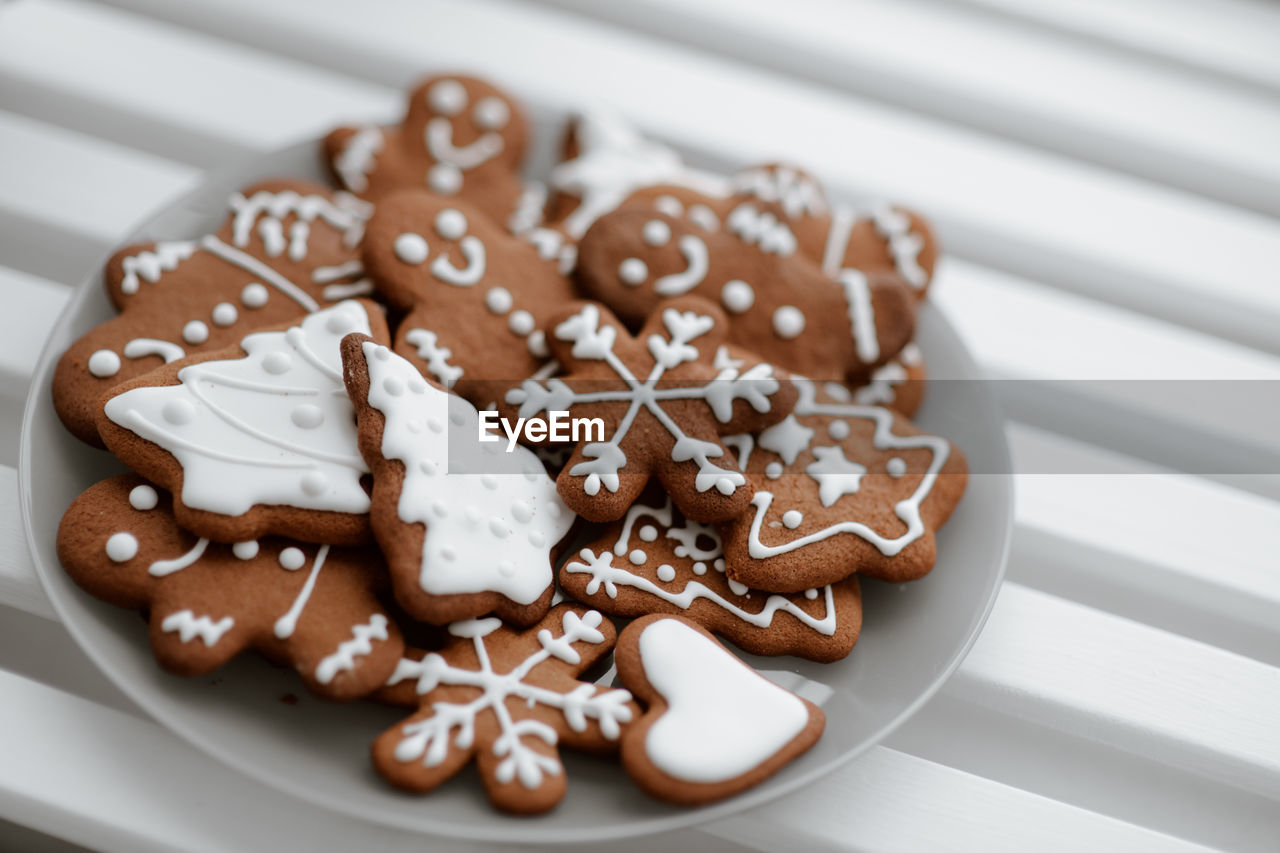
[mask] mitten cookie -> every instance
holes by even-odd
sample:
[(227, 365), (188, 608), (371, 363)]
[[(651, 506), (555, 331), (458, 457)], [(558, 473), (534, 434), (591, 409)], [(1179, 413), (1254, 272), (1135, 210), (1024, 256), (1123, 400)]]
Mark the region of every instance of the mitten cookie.
[(623, 767), (640, 788), (655, 798), (681, 805), (700, 805), (735, 795), (767, 779), (816, 743), (825, 728), (825, 716), (818, 706), (770, 682), (730, 653), (702, 627), (680, 617), (653, 615), (633, 621), (620, 636), (614, 658), (620, 679), (648, 709), (622, 736)]
[(893, 582), (911, 581), (931, 571), (936, 558), (935, 531), (945, 523), (964, 493), (968, 469), (963, 454), (944, 438), (922, 433), (902, 417), (885, 408), (833, 402), (811, 382), (796, 379), (800, 397), (791, 416), (741, 447), (739, 462), (755, 488), (752, 510), (721, 526), (728, 577), (748, 586), (778, 592), (795, 592), (835, 582), (855, 573)]
[(526, 121), (518, 105), (506, 93), (484, 81), (464, 75), (438, 75), (427, 79), (409, 94), (407, 112), (401, 124), (393, 127), (366, 126), (337, 128), (324, 139), (324, 153), (335, 177), (346, 190), (376, 203), (393, 190), (422, 186), (441, 196), (465, 199), (496, 222), (503, 223), (514, 210), (523, 189), (519, 174), (528, 136)]
[(169, 495), (131, 473), (102, 481), (80, 495), (63, 516), (56, 539), (59, 558), (69, 575), (87, 592), (116, 606), (148, 610), (154, 655), (167, 671), (188, 676), (210, 672), (251, 647), (273, 660), (296, 669), (312, 693), (328, 698), (349, 701), (381, 687), (404, 653), (400, 631), (375, 598), (386, 586), (386, 570), (376, 549), (306, 545), (275, 537), (222, 546), (186, 532), (175, 523)]
[(368, 470), (357, 445), (354, 413), (343, 382), (340, 340), (354, 331), (388, 342), (389, 334), (379, 305), (361, 300), (350, 300), (304, 317), (298, 325), (254, 332), (230, 348), (181, 359), (112, 389), (98, 409), (98, 430), (109, 449), (130, 467), (175, 494), (174, 511), (182, 527), (219, 542), (239, 542), (272, 533), (328, 544), (359, 544), (369, 539), (369, 497), (362, 481)]
[(726, 577), (720, 539), (716, 527), (684, 519), (668, 499), (650, 491), (647, 501), (634, 503), (623, 521), (610, 523), (602, 535), (561, 568), (559, 582), (567, 595), (614, 616), (633, 617), (656, 613), (678, 614), (724, 637), (747, 652), (762, 655), (791, 654), (825, 663), (845, 657), (855, 645), (861, 626), (861, 596), (856, 578), (787, 596), (756, 592)]
[(535, 250), (464, 204), (419, 191), (406, 191), (385, 198), (370, 223), (363, 256), (380, 294), (407, 314), (398, 331), (396, 349), (426, 375), (482, 405), (490, 403), (492, 387), (484, 380), (518, 381), (534, 374), (545, 362), (549, 351), (540, 325), (560, 304), (573, 298), (572, 286), (564, 276), (538, 260)]
[(595, 223), (579, 244), (576, 276), (586, 294), (609, 305), (626, 323), (640, 323), (662, 299), (692, 293), (721, 303), (729, 315), (729, 341), (752, 350), (784, 368), (822, 379), (860, 376), (892, 357), (909, 341), (914, 331), (915, 299), (896, 275), (845, 269), (833, 280), (811, 261), (797, 253), (795, 238), (787, 225), (745, 203), (730, 214), (731, 225), (743, 219), (742, 228), (710, 233), (686, 219), (672, 217), (657, 211), (630, 207), (608, 214)]
[(763, 428), (784, 418), (794, 402), (794, 388), (776, 377), (770, 364), (759, 363), (743, 373), (735, 368), (716, 369), (711, 362), (726, 333), (725, 315), (705, 300), (689, 297), (661, 304), (639, 336), (633, 338), (613, 315), (595, 303), (572, 303), (551, 318), (546, 326), (552, 354), (567, 372), (563, 378), (531, 379), (508, 391), (504, 399), (520, 419), (538, 418), (560, 410), (572, 418), (596, 422), (595, 440), (582, 440), (556, 483), (567, 506), (592, 522), (620, 519), (654, 474), (686, 516), (700, 521), (728, 520), (743, 511), (751, 497), (750, 487), (719, 439), (721, 435)]
[(373, 474), (372, 523), (374, 533), (388, 559), (397, 600), (414, 617), (437, 625), (491, 613), (525, 626), (539, 620), (549, 609), (554, 590), (551, 556), (576, 519), (561, 501), (553, 481), (533, 452), (517, 445), (508, 453), (500, 443), (480, 443), (477, 410), (468, 402), (427, 382), (410, 363), (366, 336), (350, 335), (342, 344), (346, 386), (358, 414), (360, 449)]
[(367, 204), (347, 194), (299, 181), (271, 181), (250, 186), (230, 197), (228, 219), (217, 232), (197, 239), (133, 245), (118, 251), (106, 264), (104, 279), (108, 297), (121, 314), (91, 330), (73, 344), (58, 362), (53, 382), (54, 407), (69, 430), (84, 441), (101, 446), (95, 427), (97, 405), (105, 391), (164, 364), (189, 355), (223, 349), (253, 329), (287, 322), (326, 305), (373, 290), (360, 269), (358, 248), (370, 209)]
[(419, 793), (430, 792), (475, 760), (490, 801), (499, 809), (524, 815), (549, 811), (563, 798), (567, 784), (557, 745), (603, 754), (615, 751), (624, 726), (639, 715), (628, 691), (602, 688), (576, 678), (612, 649), (616, 634), (612, 625), (597, 612), (562, 604), (552, 609), (538, 625), (519, 633), (492, 617), (455, 623), (448, 628), (452, 639), (438, 652), (415, 653), (401, 662), (380, 698), (419, 710), (412, 717), (381, 735), (371, 749), (376, 771), (396, 787)]

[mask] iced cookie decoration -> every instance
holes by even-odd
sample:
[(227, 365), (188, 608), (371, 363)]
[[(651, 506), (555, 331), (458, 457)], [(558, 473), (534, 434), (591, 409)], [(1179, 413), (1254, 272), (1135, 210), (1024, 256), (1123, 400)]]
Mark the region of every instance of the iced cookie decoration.
[(556, 484), (568, 507), (591, 521), (609, 521), (621, 518), (654, 475), (686, 516), (703, 522), (733, 518), (748, 507), (752, 488), (719, 437), (767, 427), (787, 416), (795, 398), (791, 384), (781, 382), (771, 365), (759, 362), (747, 370), (714, 367), (712, 360), (726, 333), (725, 315), (712, 304), (692, 296), (661, 304), (638, 337), (632, 337), (616, 318), (596, 303), (573, 303), (551, 317), (546, 327), (551, 354), (566, 371), (563, 377), (527, 380), (504, 395), (513, 418), (545, 418), (549, 412), (567, 412), (568, 419), (599, 420), (602, 430), (591, 440), (580, 440)]
[(838, 383), (828, 383), (822, 388), (834, 402), (854, 402), (862, 405), (881, 406), (892, 409), (905, 417), (912, 418), (922, 404), (926, 388), (927, 370), (920, 348), (914, 343), (910, 343), (892, 359), (874, 370), (866, 379), (850, 388)]
[(491, 613), (523, 626), (534, 623), (548, 611), (553, 594), (552, 553), (576, 520), (558, 496), (555, 484), (534, 452), (515, 444), (508, 452), (505, 442), (479, 442), (478, 413), (472, 404), (427, 382), (412, 364), (366, 336), (352, 335), (342, 342), (346, 384), (357, 413), (361, 450), (373, 473), (372, 530), (388, 559), (397, 600), (412, 617), (438, 625)]
[(619, 639), (614, 658), (621, 681), (648, 710), (622, 735), (622, 763), (637, 785), (652, 797), (681, 805), (699, 805), (730, 797), (762, 782), (810, 748), (822, 735), (826, 718), (819, 706), (772, 683), (742, 662), (699, 625), (678, 616), (649, 615), (629, 624)]
[(372, 125), (337, 128), (324, 139), (324, 152), (331, 171), (345, 190), (376, 203), (392, 191), (405, 188), (425, 188), (441, 196), (466, 200), (497, 222), (507, 221), (524, 189), (519, 174), (528, 136), (527, 123), (518, 105), (506, 93), (479, 78), (452, 74), (430, 77), (409, 94), (407, 113), (399, 126), (387, 127)]
[(661, 300), (691, 293), (716, 302), (727, 312), (729, 341), (752, 350), (781, 367), (825, 380), (858, 377), (890, 359), (910, 340), (914, 330), (915, 298), (896, 275), (845, 269), (834, 280), (796, 250), (796, 238), (787, 225), (768, 214), (761, 218), (754, 213), (740, 227), (711, 233), (686, 219), (630, 206), (599, 219), (579, 244), (577, 279), (586, 294), (609, 305), (626, 323), (640, 323)]
[(173, 516), (169, 494), (131, 473), (97, 483), (78, 497), (64, 515), (56, 538), (59, 558), (69, 575), (87, 592), (114, 605), (147, 611), (154, 656), (167, 671), (188, 676), (209, 673), (246, 649), (256, 649), (271, 660), (296, 669), (310, 691), (330, 699), (351, 700), (381, 688), (403, 655), (401, 633), (375, 596), (386, 588), (386, 570), (376, 549), (307, 544), (276, 537), (220, 545), (182, 530)]
[(369, 539), (369, 497), (363, 481), (369, 471), (358, 449), (354, 412), (343, 381), (340, 341), (354, 331), (388, 342), (389, 334), (379, 305), (361, 300), (349, 300), (305, 316), (295, 325), (253, 332), (228, 349), (180, 359), (113, 389), (98, 411), (98, 430), (109, 449), (130, 467), (175, 494), (174, 511), (180, 526), (218, 542), (240, 542), (273, 533), (328, 544), (359, 544)]
[(737, 439), (739, 463), (755, 488), (750, 511), (721, 526), (728, 577), (750, 587), (785, 593), (796, 592), (836, 582), (852, 574), (895, 582), (917, 579), (931, 570), (936, 558), (935, 531), (945, 523), (965, 492), (967, 467), (963, 454), (944, 438), (922, 433), (902, 417), (885, 408), (834, 401), (812, 382), (793, 380), (800, 397), (791, 416), (754, 437)]
[(861, 597), (856, 578), (786, 596), (752, 590), (728, 578), (717, 527), (684, 519), (665, 496), (651, 493), (630, 507), (624, 520), (611, 523), (600, 536), (560, 569), (560, 584), (568, 596), (615, 616), (633, 617), (656, 613), (678, 614), (705, 627), (752, 654), (769, 655), (791, 654), (822, 662), (836, 661), (851, 652), (861, 629)]
[(53, 381), (54, 406), (67, 428), (85, 442), (101, 445), (95, 426), (97, 404), (105, 391), (160, 366), (190, 355), (222, 349), (239, 341), (249, 330), (283, 323), (347, 298), (373, 292), (360, 266), (358, 250), (371, 207), (355, 197), (301, 181), (271, 181), (247, 187), (229, 198), (227, 219), (218, 232), (193, 239), (133, 245), (116, 252), (104, 267), (106, 294), (120, 315), (87, 332), (60, 359)]
[(385, 732), (372, 745), (373, 762), (378, 773), (398, 788), (423, 793), (433, 790), (474, 760), (491, 803), (501, 810), (521, 814), (548, 812), (562, 799), (567, 787), (566, 773), (557, 753), (559, 746), (596, 753), (615, 753), (626, 726), (640, 713), (627, 690), (602, 688), (577, 678), (611, 650), (616, 636), (613, 626), (599, 612), (562, 604), (551, 610), (539, 624), (520, 633), (493, 617), (457, 622), (449, 627), (450, 640), (438, 652), (412, 653), (400, 663), (380, 698), (419, 710), (406, 721)]
[(405, 191), (383, 199), (370, 223), (363, 256), (380, 294), (407, 314), (397, 333), (396, 351), (407, 358), (424, 374), (482, 405), (492, 401), (493, 381), (516, 382), (536, 373), (550, 353), (541, 324), (551, 312), (574, 296), (568, 279), (539, 261), (533, 248), (509, 234), (468, 205), (420, 191)]

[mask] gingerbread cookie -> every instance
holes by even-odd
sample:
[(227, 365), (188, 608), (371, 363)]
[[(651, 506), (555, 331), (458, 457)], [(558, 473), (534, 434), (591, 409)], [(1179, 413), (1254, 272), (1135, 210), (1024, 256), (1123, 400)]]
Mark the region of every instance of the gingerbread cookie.
[(519, 445), (506, 452), (501, 442), (478, 442), (478, 413), (470, 403), (427, 382), (412, 364), (366, 336), (350, 335), (342, 342), (346, 386), (357, 413), (361, 451), (373, 474), (372, 530), (387, 557), (398, 602), (413, 617), (436, 625), (493, 613), (510, 622), (528, 626), (547, 613), (554, 590), (551, 553), (572, 528), (575, 517), (564, 505), (535, 453)]
[(98, 430), (110, 450), (129, 466), (175, 494), (174, 511), (180, 526), (217, 542), (239, 542), (271, 533), (327, 544), (359, 544), (369, 539), (369, 497), (362, 479), (369, 473), (357, 444), (354, 412), (343, 383), (340, 341), (347, 333), (360, 332), (385, 342), (390, 339), (380, 307), (370, 301), (349, 300), (303, 317), (300, 323), (252, 333), (230, 348), (180, 359), (112, 389), (98, 409)]
[(556, 484), (569, 508), (591, 521), (620, 519), (654, 474), (687, 517), (703, 521), (725, 520), (741, 513), (750, 501), (751, 489), (720, 441), (720, 436), (764, 428), (784, 418), (795, 400), (793, 387), (780, 381), (770, 365), (761, 363), (744, 372), (713, 367), (712, 358), (727, 334), (725, 316), (714, 305), (694, 296), (662, 303), (638, 337), (632, 337), (615, 317), (596, 303), (572, 303), (553, 316), (546, 326), (551, 353), (567, 372), (563, 378), (528, 380), (505, 394), (505, 404), (516, 409), (515, 418), (541, 418), (554, 411), (567, 412), (570, 418), (599, 426), (591, 441), (583, 437)]
[(825, 728), (825, 716), (818, 706), (770, 682), (724, 648), (706, 629), (679, 616), (648, 615), (628, 625), (619, 639), (614, 658), (620, 679), (648, 709), (622, 736), (623, 767), (641, 789), (655, 798), (681, 805), (700, 805), (735, 795), (767, 779), (816, 743)]
[(560, 585), (569, 596), (617, 617), (633, 617), (656, 613), (678, 614), (724, 637), (749, 653), (763, 655), (791, 654), (825, 663), (845, 657), (857, 641), (861, 625), (861, 598), (857, 578), (787, 596), (754, 591), (727, 577), (720, 538), (716, 527), (684, 519), (665, 496), (650, 492), (646, 498), (632, 505), (623, 521), (610, 523), (602, 535), (560, 569)]
[(419, 191), (405, 191), (383, 199), (369, 225), (363, 258), (380, 294), (407, 314), (398, 331), (396, 349), (426, 375), (482, 405), (492, 401), (492, 380), (518, 381), (534, 374), (550, 354), (540, 325), (560, 304), (573, 298), (572, 286), (565, 277), (538, 260), (534, 250), (465, 204)]
[(932, 569), (936, 556), (935, 531), (944, 524), (963, 495), (968, 471), (964, 455), (945, 438), (924, 434), (889, 409), (833, 401), (812, 382), (794, 379), (800, 397), (791, 416), (753, 438), (744, 435), (738, 461), (755, 488), (751, 511), (721, 526), (728, 577), (750, 587), (780, 592), (795, 592), (838, 581), (854, 573), (897, 583), (919, 578)]
[(550, 811), (563, 797), (568, 783), (558, 755), (558, 745), (598, 753), (614, 752), (625, 727), (640, 712), (627, 691), (602, 688), (576, 678), (612, 649), (616, 634), (612, 625), (598, 613), (569, 605), (558, 605), (537, 626), (518, 633), (493, 617), (459, 622), (449, 626), (450, 640), (439, 652), (415, 653), (402, 661), (380, 696), (390, 702), (419, 709), (406, 721), (385, 732), (372, 745), (373, 764), (378, 773), (398, 788), (423, 793), (433, 790), (475, 760), (490, 801), (499, 809), (523, 815)]
[(823, 389), (834, 402), (852, 402), (862, 405), (885, 406), (908, 418), (913, 417), (922, 405), (926, 388), (927, 370), (920, 348), (914, 343), (910, 343), (890, 361), (874, 370), (863, 382), (854, 383), (852, 388), (836, 383), (827, 383)]
[(81, 494), (65, 513), (58, 530), (57, 551), (66, 572), (87, 592), (116, 606), (147, 610), (154, 656), (167, 671), (188, 676), (208, 673), (250, 647), (277, 662), (295, 668), (313, 694), (343, 701), (361, 697), (382, 686), (404, 653), (399, 629), (375, 597), (386, 588), (386, 572), (375, 549), (308, 545), (280, 538), (241, 541), (233, 545), (216, 544), (180, 529), (173, 515), (170, 496), (132, 473), (102, 481)]
[(672, 217), (654, 210), (628, 207), (600, 218), (579, 244), (576, 276), (585, 293), (606, 303), (627, 323), (640, 323), (662, 299), (693, 293), (721, 303), (730, 316), (729, 339), (788, 369), (826, 380), (860, 376), (891, 358), (909, 341), (914, 331), (915, 299), (896, 275), (843, 269), (834, 280), (796, 251), (796, 238), (785, 223), (745, 202), (730, 214), (728, 231), (708, 232), (686, 219)]
[(216, 351), (236, 342), (252, 329), (286, 322), (336, 302), (373, 291), (359, 264), (358, 249), (371, 208), (357, 198), (305, 182), (280, 180), (253, 185), (230, 196), (227, 221), (216, 233), (195, 239), (133, 245), (116, 252), (105, 266), (104, 281), (108, 296), (121, 315), (99, 325), (77, 340), (60, 359), (53, 380), (54, 407), (69, 430), (87, 443), (102, 445), (95, 428), (97, 404), (105, 391), (162, 365), (193, 354)]
[(342, 188), (376, 203), (397, 189), (424, 187), (439, 195), (468, 201), (498, 223), (504, 223), (513, 212), (524, 188), (519, 175), (528, 137), (527, 123), (519, 106), (506, 93), (482, 80), (464, 75), (447, 74), (430, 77), (410, 93), (405, 117), (400, 125), (391, 127), (366, 126), (337, 128), (324, 139), (325, 158)]

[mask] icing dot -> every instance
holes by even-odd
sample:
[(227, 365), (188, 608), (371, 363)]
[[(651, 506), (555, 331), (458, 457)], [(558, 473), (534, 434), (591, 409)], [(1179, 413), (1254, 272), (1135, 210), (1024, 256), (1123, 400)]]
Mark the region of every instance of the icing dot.
[(209, 336), (209, 330), (207, 325), (201, 321), (194, 320), (189, 322), (183, 327), (182, 334), (183, 340), (190, 344), (200, 344), (206, 342)]
[(887, 461), (886, 468), (888, 473), (891, 477), (900, 478), (906, 474), (907, 468), (905, 461), (899, 457), (894, 457)]
[(439, 468), (438, 464), (434, 461), (429, 459), (424, 459), (420, 461), (419, 466), (420, 470), (425, 474), (429, 476), (436, 474)]
[(765, 469), (765, 473), (768, 478), (772, 480), (779, 479), (782, 475), (784, 470), (783, 466), (780, 462), (774, 461), (767, 464)]
[(457, 167), (447, 163), (438, 163), (429, 170), (428, 177), (428, 183), (431, 189), (438, 193), (446, 195), (452, 195), (460, 189), (462, 184), (462, 172)]
[(473, 111), (474, 122), (480, 127), (489, 130), (496, 130), (502, 128), (508, 123), (510, 116), (510, 110), (507, 104), (499, 98), (494, 96), (487, 96), (478, 101)]
[(108, 557), (115, 562), (125, 562), (136, 556), (139, 546), (138, 540), (132, 534), (121, 532), (112, 535), (107, 541), (105, 550)]
[(481, 479), (481, 483), (486, 489), (495, 490), (498, 486), (498, 479), (492, 475), (482, 475)]
[(848, 437), (850, 433), (850, 428), (848, 422), (841, 420), (837, 420), (831, 422), (828, 426), (828, 433), (833, 439), (842, 440)]
[(217, 326), (222, 327), (232, 326), (236, 321), (238, 317), (238, 312), (235, 306), (228, 302), (221, 302), (214, 306), (211, 315), (213, 323)]
[(789, 529), (795, 529), (803, 522), (803, 515), (800, 511), (794, 510), (788, 510), (782, 515), (782, 524)]
[(638, 258), (627, 258), (619, 264), (618, 274), (621, 281), (629, 285), (639, 285), (648, 278), (648, 269), (646, 264)]
[(413, 420), (408, 420), (405, 425), (408, 431), (415, 434), (420, 433), (423, 428), (423, 425), (421, 421), (415, 419)]
[(788, 305), (777, 308), (773, 315), (773, 326), (776, 334), (780, 337), (786, 339), (793, 339), (801, 334), (805, 326), (805, 319), (803, 313), (796, 307)]
[(665, 221), (655, 219), (648, 222), (644, 225), (642, 233), (643, 239), (647, 245), (655, 247), (661, 246), (667, 243), (671, 237), (671, 231), (669, 226)]
[(533, 518), (533, 511), (529, 504), (523, 501), (515, 501), (511, 507), (511, 514), (516, 521), (523, 523), (528, 523)]
[(506, 288), (500, 287), (493, 287), (486, 294), (485, 301), (487, 308), (492, 312), (496, 314), (504, 314), (513, 308), (513, 298), (510, 292)]
[(749, 588), (745, 585), (732, 579), (728, 579), (728, 585), (731, 592), (735, 595), (741, 596), (745, 595), (749, 592)]
[(259, 552), (259, 543), (255, 540), (249, 540), (233, 544), (232, 548), (232, 552), (235, 557), (241, 560), (248, 560), (256, 557)]
[(701, 576), (705, 574), (707, 570), (706, 562), (698, 561), (692, 565), (692, 570), (695, 575)]
[(326, 321), (326, 329), (332, 334), (337, 335), (341, 335), (353, 330), (358, 325), (358, 321), (353, 314), (346, 311), (338, 311), (330, 313)]
[(445, 546), (440, 549), (440, 554), (443, 559), (451, 561), (456, 559), (456, 553), (454, 549), (448, 546)]
[(715, 486), (720, 493), (726, 495), (731, 495), (735, 489), (735, 485), (733, 481), (727, 477), (721, 477), (716, 481)]
[(464, 515), (467, 520), (473, 524), (479, 523), (481, 516), (480, 510), (475, 505), (468, 505), (464, 511)]
[(461, 212), (455, 209), (446, 209), (439, 212), (436, 217), (434, 223), (437, 233), (446, 240), (459, 240), (467, 231), (467, 220)]
[(684, 211), (683, 204), (675, 196), (664, 194), (655, 198), (653, 203), (656, 210), (673, 217), (677, 217), (682, 215)]
[(635, 565), (641, 565), (647, 560), (647, 556), (646, 552), (640, 549), (634, 549), (629, 554), (628, 558), (631, 563)]
[(674, 580), (676, 573), (674, 568), (667, 564), (662, 564), (657, 570), (657, 575), (660, 580), (667, 582)]
[(532, 355), (538, 358), (545, 358), (549, 356), (550, 352), (546, 342), (546, 338), (545, 333), (541, 330), (534, 330), (527, 338), (526, 342), (529, 350)]
[(323, 423), (324, 417), (323, 411), (317, 406), (313, 404), (301, 404), (293, 409), (291, 413), (291, 419), (294, 424), (303, 429), (313, 429), (318, 427)]
[(158, 503), (158, 495), (155, 489), (149, 485), (142, 484), (135, 487), (130, 491), (129, 498), (129, 502), (134, 509), (140, 511), (148, 511), (155, 508)]
[(510, 535), (511, 531), (504, 520), (499, 517), (494, 517), (490, 519), (488, 524), (490, 532), (497, 538), (504, 539)]
[(722, 558), (715, 558), (713, 565), (716, 571), (723, 573), (725, 570), (725, 560)]
[(648, 542), (652, 542), (656, 540), (659, 533), (654, 525), (643, 525), (639, 531), (639, 536), (642, 541)]
[(416, 394), (421, 394), (425, 393), (427, 386), (426, 382), (417, 376), (409, 378), (407, 385), (410, 391)]
[(509, 577), (513, 576), (516, 570), (516, 564), (510, 560), (501, 560), (498, 565), (498, 572), (505, 577)]
[(536, 325), (535, 318), (527, 311), (519, 310), (510, 314), (508, 321), (509, 328), (514, 333), (521, 336), (530, 334), (534, 329)]
[(710, 231), (714, 231), (718, 229), (719, 225), (719, 219), (711, 209), (705, 205), (699, 204), (691, 205), (688, 211), (688, 217), (691, 222), (704, 229)]
[(438, 419), (430, 416), (427, 420), (428, 429), (432, 432), (439, 433), (443, 431), (444, 427), (443, 423)]
[(175, 425), (183, 425), (189, 423), (195, 418), (196, 410), (192, 403), (183, 399), (178, 399), (166, 402), (162, 409), (162, 417), (168, 422)]
[(722, 302), (729, 311), (736, 313), (742, 313), (748, 310), (754, 303), (754, 290), (750, 285), (743, 281), (735, 279), (724, 284), (721, 295)]
[(404, 383), (398, 377), (386, 377), (383, 381), (382, 385), (385, 392), (393, 397), (400, 396), (404, 393), (405, 389)]
[(463, 416), (460, 412), (451, 412), (449, 418), (450, 422), (456, 426), (462, 426), (465, 420)]
[(385, 362), (389, 360), (391, 354), (389, 349), (384, 346), (378, 346), (374, 351), (374, 355), (375, 359), (381, 362)]
[(305, 556), (301, 549), (294, 547), (287, 547), (280, 552), (278, 559), (281, 566), (287, 570), (291, 571), (295, 571), (301, 568), (305, 562)]
[(433, 111), (448, 116), (456, 115), (465, 109), (468, 99), (467, 92), (459, 81), (451, 79), (444, 79), (433, 84), (428, 93), (428, 102)]
[(429, 248), (427, 243), (421, 235), (414, 233), (403, 233), (396, 238), (392, 247), (397, 258), (406, 264), (420, 264), (426, 261), (429, 254)]
[(287, 372), (292, 366), (292, 357), (287, 353), (277, 351), (269, 353), (262, 359), (262, 366), (263, 370), (270, 374), (277, 375)]
[(254, 282), (248, 284), (242, 289), (240, 298), (242, 303), (247, 307), (255, 309), (263, 307), (267, 303), (269, 296), (267, 288), (261, 283)]
[(97, 378), (106, 378), (115, 375), (120, 370), (121, 360), (115, 352), (107, 349), (102, 349), (93, 353), (88, 360), (88, 371)]
[(528, 542), (535, 547), (541, 547), (545, 545), (545, 536), (540, 532), (536, 530), (528, 532), (527, 538)]
[(811, 588), (806, 590), (804, 594), (807, 599), (812, 600), (816, 600), (820, 594), (816, 588)]
[(311, 471), (303, 475), (301, 482), (301, 486), (304, 492), (313, 496), (317, 496), (324, 492), (328, 484), (326, 476), (318, 471)]
[(447, 517), (447, 507), (441, 500), (435, 500), (432, 505), (432, 512), (438, 517), (442, 518)]

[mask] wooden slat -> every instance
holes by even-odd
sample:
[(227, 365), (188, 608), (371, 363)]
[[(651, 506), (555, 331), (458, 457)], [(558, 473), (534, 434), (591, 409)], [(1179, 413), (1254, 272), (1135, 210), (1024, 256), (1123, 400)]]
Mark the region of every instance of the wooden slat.
[(27, 546), (18, 505), (18, 483), (16, 469), (3, 464), (0, 468), (0, 604), (11, 607), (52, 620), (56, 617), (36, 575)]
[(1268, 213), (1280, 213), (1280, 114), (1274, 97), (1180, 69), (1154, 66), (1143, 58), (1108, 52), (948, 5), (916, 0), (797, 0), (783, 8), (768, 0), (636, 0), (606, 5), (585, 0), (546, 0), (552, 5), (869, 97)]
[(63, 286), (0, 266), (0, 290), (13, 310), (0, 311), (0, 464), (15, 466), (17, 458), (17, 441), (31, 375), (48, 333), (69, 295), (69, 290)]

